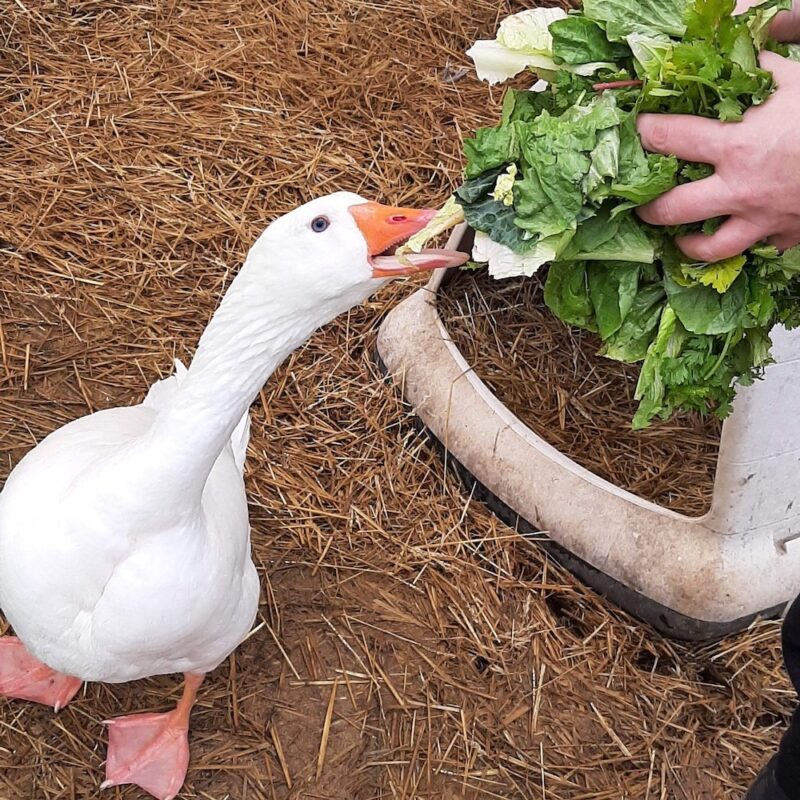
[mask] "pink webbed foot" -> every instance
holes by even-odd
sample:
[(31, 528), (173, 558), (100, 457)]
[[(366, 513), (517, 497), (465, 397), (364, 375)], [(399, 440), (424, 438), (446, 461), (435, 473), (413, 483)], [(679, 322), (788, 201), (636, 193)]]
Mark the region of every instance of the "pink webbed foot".
[(30, 655), (20, 640), (11, 636), (0, 638), (0, 694), (12, 698), (35, 702), (50, 706), (57, 712), (68, 704), (80, 688), (82, 683), (80, 679), (64, 675), (53, 670)]
[(109, 728), (109, 743), (106, 767), (106, 779), (101, 788), (130, 783), (135, 784), (159, 800), (173, 800), (183, 786), (189, 763), (188, 728), (191, 710), (195, 700), (197, 690), (203, 679), (202, 675), (187, 674), (183, 696), (174, 711), (160, 714), (150, 713), (133, 715), (107, 721)]
[(176, 796), (184, 782), (189, 762), (188, 726), (178, 718), (177, 711), (164, 714), (139, 714), (108, 721), (109, 731), (109, 744), (106, 768), (106, 779), (101, 788), (130, 783), (135, 784), (160, 800), (171, 800)]

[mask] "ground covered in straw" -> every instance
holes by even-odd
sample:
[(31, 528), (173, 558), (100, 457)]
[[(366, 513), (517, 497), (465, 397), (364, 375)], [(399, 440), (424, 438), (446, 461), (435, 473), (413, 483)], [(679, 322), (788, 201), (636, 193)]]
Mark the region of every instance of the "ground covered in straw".
[[(777, 626), (766, 622), (743, 636), (707, 648), (672, 645), (611, 608), (471, 500), (424, 442), (392, 387), (382, 382), (371, 358), (379, 316), (412, 287), (398, 286), (329, 327), (280, 370), (257, 403), (248, 468), (255, 555), (264, 587), (258, 630), (205, 684), (194, 717), (191, 766), (183, 797), (222, 800), (417, 798), (559, 798), (566, 800), (737, 798), (779, 736), (792, 700), (778, 664)], [(465, 46), (493, 30), (498, 15), (522, 7), (494, 1), (248, 0), (233, 1), (1, 0), (0, 13), (0, 407), (4, 473), (45, 433), (86, 411), (141, 400), (149, 383), (168, 372), (173, 355), (188, 359), (203, 326), (253, 238), (271, 217), (318, 193), (341, 188), (404, 204), (440, 204), (459, 171), (459, 136), (497, 113), (486, 89), (462, 73)], [(0, 799), (141, 798), (135, 788), (99, 793), (106, 739), (101, 720), (129, 711), (166, 710), (178, 696), (176, 677), (119, 686), (93, 685), (59, 716), (26, 704), (0, 702)]]

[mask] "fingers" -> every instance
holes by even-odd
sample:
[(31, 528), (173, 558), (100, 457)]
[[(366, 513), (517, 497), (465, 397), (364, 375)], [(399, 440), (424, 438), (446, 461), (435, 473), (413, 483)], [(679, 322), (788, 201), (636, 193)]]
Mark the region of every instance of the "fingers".
[(738, 255), (765, 237), (765, 232), (759, 227), (741, 218), (731, 217), (711, 236), (700, 233), (678, 238), (677, 243), (681, 250), (689, 257), (698, 261), (709, 262), (718, 261)]
[(796, 62), (790, 60), (770, 51), (764, 51), (760, 54), (759, 61), (762, 68), (773, 73), (776, 84), (780, 86), (790, 82), (797, 82), (800, 77), (800, 65)]
[(734, 209), (734, 202), (727, 184), (718, 175), (713, 175), (706, 179), (678, 186), (648, 204), (637, 209), (639, 216), (646, 222), (653, 225), (677, 225), (703, 221), (710, 218), (731, 214)]
[(724, 155), (729, 129), (726, 124), (718, 121), (689, 115), (641, 114), (636, 123), (645, 149), (666, 155), (673, 155), (684, 160), (716, 165)]
[(774, 245), (779, 251), (783, 252), (796, 246), (800, 243), (800, 239), (796, 236), (788, 235), (777, 235), (772, 237), (768, 240), (770, 244)]

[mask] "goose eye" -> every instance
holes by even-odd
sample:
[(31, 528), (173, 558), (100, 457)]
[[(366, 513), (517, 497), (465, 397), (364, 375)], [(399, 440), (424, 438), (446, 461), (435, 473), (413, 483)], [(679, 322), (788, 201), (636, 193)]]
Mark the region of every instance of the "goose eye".
[(325, 231), (330, 225), (330, 221), (325, 216), (321, 216), (314, 219), (311, 224), (311, 229), (316, 233), (321, 233)]

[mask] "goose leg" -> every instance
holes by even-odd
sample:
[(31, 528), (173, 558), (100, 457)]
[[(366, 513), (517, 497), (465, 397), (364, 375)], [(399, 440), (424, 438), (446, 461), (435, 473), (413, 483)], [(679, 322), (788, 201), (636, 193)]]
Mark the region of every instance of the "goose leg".
[(106, 767), (106, 779), (101, 788), (130, 783), (135, 784), (159, 800), (172, 800), (178, 793), (184, 781), (189, 761), (188, 733), (190, 717), (198, 689), (205, 676), (187, 673), (183, 695), (174, 711), (160, 714), (149, 713), (133, 715), (107, 721), (109, 728), (109, 743)]
[(56, 712), (65, 707), (75, 695), (83, 683), (80, 679), (64, 675), (53, 670), (30, 655), (21, 641), (15, 637), (8, 636), (0, 638), (0, 695), (12, 698), (36, 702), (53, 707)]

